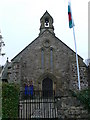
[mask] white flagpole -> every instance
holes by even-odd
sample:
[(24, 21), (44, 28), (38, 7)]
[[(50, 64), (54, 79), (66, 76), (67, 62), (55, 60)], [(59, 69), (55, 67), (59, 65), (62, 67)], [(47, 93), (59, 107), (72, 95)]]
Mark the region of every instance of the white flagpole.
[[(74, 41), (76, 54), (76, 58), (77, 68), (78, 80), (78, 84), (79, 90), (81, 90), (80, 81), (79, 66), (78, 63), (78, 58), (77, 51), (76, 40), (75, 35), (74, 24), (73, 17), (72, 19), (73, 31)], [(71, 1), (69, 0), (70, 6), (71, 9)], [(72, 9), (71, 11), (71, 17), (72, 15)]]
[(76, 54), (76, 58), (77, 68), (78, 80), (78, 84), (79, 90), (81, 90), (80, 81), (79, 69), (78, 60), (77, 50), (76, 41), (75, 34), (74, 25), (73, 27), (73, 31), (74, 41)]

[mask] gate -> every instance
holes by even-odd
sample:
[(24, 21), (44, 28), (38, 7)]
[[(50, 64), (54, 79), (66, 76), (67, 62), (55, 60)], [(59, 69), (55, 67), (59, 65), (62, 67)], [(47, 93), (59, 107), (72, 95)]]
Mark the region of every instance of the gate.
[[(24, 95), (25, 99), (20, 99), (19, 104), (19, 118), (22, 119), (29, 119), (27, 118), (32, 119), (46, 119), (44, 118), (53, 119), (57, 119), (57, 108), (55, 102), (56, 104), (55, 98), (54, 100), (54, 96), (51, 98), (44, 98), (42, 97), (43, 91), (34, 91), (33, 93), (35, 94), (32, 96), (25, 96)], [(50, 92), (49, 90), (47, 93)], [(53, 92), (54, 94), (54, 91)]]

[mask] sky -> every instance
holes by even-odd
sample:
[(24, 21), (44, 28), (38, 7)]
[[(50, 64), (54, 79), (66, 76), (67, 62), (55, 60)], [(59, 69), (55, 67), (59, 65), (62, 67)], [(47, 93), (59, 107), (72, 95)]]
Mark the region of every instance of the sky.
[[(54, 30), (56, 37), (57, 37), (68, 46), (73, 50), (75, 51), (75, 48), (73, 34), (73, 29), (71, 29), (69, 28), (68, 17), (68, 0), (0, 0), (0, 28), (3, 38), (4, 44), (5, 42), (5, 47), (3, 47), (2, 52), (2, 53), (5, 52), (5, 56), (0, 56), (0, 65), (4, 64), (8, 56), (9, 60), (9, 61), (15, 56), (22, 50), (30, 43), (36, 38), (38, 37), (40, 30), (39, 32), (40, 24), (40, 18), (42, 17), (46, 10), (48, 11), (53, 18), (54, 20)], [(71, 0), (71, 4), (72, 12), (73, 17), (75, 26), (75, 33), (77, 48), (77, 52), (83, 59), (87, 59), (88, 57), (88, 1), (90, 0)]]

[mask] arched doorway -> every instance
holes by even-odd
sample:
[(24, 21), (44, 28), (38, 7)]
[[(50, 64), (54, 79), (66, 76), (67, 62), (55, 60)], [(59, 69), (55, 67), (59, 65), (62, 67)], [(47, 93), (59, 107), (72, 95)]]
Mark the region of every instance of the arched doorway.
[(42, 81), (42, 85), (43, 97), (45, 98), (49, 97), (48, 98), (53, 96), (53, 81), (48, 77), (46, 78)]

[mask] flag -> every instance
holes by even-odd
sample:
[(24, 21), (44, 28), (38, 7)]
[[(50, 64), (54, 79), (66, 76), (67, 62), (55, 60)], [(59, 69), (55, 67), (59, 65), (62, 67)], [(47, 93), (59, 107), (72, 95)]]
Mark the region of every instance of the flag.
[(74, 24), (71, 11), (71, 4), (69, 0), (68, 5), (68, 14), (69, 24), (69, 28), (71, 28), (75, 25)]

